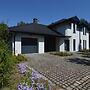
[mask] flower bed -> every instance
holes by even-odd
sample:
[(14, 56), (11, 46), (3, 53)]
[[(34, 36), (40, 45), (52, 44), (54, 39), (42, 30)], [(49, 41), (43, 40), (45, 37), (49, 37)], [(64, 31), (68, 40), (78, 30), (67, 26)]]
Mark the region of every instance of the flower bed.
[(45, 77), (43, 76), (39, 73), (33, 69), (28, 67), (27, 64), (28, 63), (22, 63), (18, 64), (19, 73), (20, 73), (22, 77), (24, 77), (22, 81), (23, 82), (20, 82), (17, 86), (17, 90), (50, 90), (49, 87), (50, 89), (50, 85), (47, 79), (43, 78)]
[(61, 56), (63, 57), (66, 56), (72, 56), (73, 54), (69, 52), (52, 52), (49, 54)]

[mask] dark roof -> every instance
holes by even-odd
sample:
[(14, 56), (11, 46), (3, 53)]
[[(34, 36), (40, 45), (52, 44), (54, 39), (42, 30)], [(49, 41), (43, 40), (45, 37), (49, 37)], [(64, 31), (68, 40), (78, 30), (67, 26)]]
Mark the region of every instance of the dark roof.
[(49, 35), (58, 36), (62, 36), (62, 34), (56, 32), (50, 29), (45, 25), (40, 24), (36, 23), (30, 23), (32, 24), (27, 24), (19, 26), (10, 27), (8, 30), (11, 32), (15, 32), (28, 33), (39, 34), (42, 35), (40, 34), (45, 35)]
[(65, 22), (72, 22), (79, 23), (79, 18), (76, 16), (66, 19), (62, 19), (50, 24), (50, 25), (47, 26), (53, 26), (64, 23)]

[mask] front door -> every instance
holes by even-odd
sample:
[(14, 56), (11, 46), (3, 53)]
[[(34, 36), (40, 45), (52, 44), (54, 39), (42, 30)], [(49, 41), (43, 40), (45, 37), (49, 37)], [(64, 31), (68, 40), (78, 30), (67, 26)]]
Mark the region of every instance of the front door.
[(69, 51), (69, 40), (65, 40), (65, 50), (68, 51)]

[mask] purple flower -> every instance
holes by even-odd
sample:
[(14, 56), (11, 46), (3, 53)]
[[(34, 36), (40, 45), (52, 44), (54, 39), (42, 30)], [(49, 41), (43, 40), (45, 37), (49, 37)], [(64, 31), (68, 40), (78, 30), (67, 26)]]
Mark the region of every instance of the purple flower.
[(20, 84), (22, 83), (18, 84), (17, 88), (18, 90), (22, 90), (22, 84)]
[(33, 88), (31, 87), (27, 90), (33, 90)]
[(21, 63), (17, 65), (19, 66), (18, 67), (21, 74), (25, 74), (27, 70), (26, 71), (27, 67), (26, 68), (27, 64), (25, 63)]
[(45, 85), (41, 84), (36, 85), (38, 86), (38, 90), (45, 90), (44, 86)]
[(38, 72), (34, 71), (32, 73), (32, 79), (40, 79), (42, 77)]
[(27, 84), (20, 84), (22, 83), (18, 84), (17, 89), (18, 90), (33, 90), (33, 88), (26, 85)]

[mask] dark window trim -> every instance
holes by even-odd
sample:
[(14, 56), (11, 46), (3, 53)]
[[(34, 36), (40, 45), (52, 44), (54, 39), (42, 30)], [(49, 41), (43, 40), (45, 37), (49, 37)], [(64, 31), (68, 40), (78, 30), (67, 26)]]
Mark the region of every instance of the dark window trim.
[(76, 51), (76, 39), (73, 39), (73, 51)]
[(76, 33), (76, 27), (75, 26), (77, 25), (73, 24), (73, 33)]

